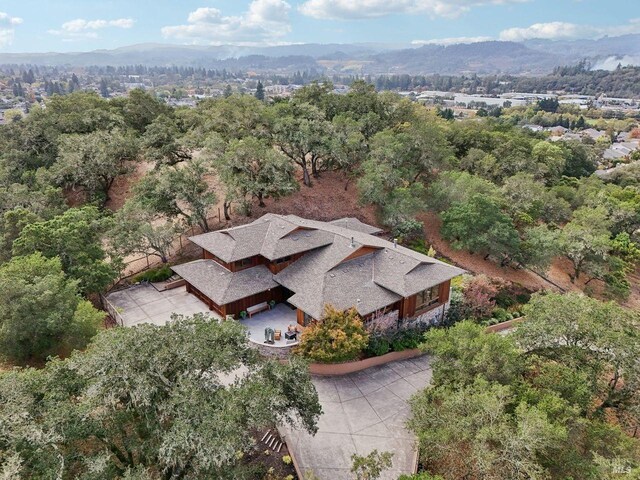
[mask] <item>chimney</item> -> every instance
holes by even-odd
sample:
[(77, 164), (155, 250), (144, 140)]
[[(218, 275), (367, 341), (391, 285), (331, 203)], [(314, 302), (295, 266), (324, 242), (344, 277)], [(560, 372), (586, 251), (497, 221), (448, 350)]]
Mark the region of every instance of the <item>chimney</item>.
[(394, 248), (397, 248), (397, 238), (394, 238), (393, 240)]
[(353, 248), (355, 248), (355, 245), (354, 238), (352, 235), (351, 240), (350, 247)]

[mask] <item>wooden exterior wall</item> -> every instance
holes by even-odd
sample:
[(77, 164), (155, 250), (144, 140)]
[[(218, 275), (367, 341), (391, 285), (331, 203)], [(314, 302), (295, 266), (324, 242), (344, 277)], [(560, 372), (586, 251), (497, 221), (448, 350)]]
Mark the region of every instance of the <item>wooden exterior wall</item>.
[(281, 287), (277, 287), (267, 291), (263, 292), (235, 301), (224, 306), (227, 315), (234, 315), (237, 319), (240, 312), (243, 311), (252, 306), (265, 302), (269, 302), (273, 300), (278, 303), (283, 301), (283, 291)]
[(375, 247), (363, 246), (354, 251), (353, 253), (344, 259), (341, 263), (372, 253), (380, 249)]
[(272, 262), (260, 255), (250, 257), (250, 262), (246, 265), (242, 266), (237, 262), (231, 262), (229, 263), (225, 262), (211, 253), (203, 249), (203, 258), (213, 260), (231, 272), (235, 272), (261, 265), (267, 266), (272, 273), (276, 274), (303, 256), (305, 253), (300, 253), (292, 255), (289, 261), (280, 263)]
[(249, 307), (265, 302), (269, 302), (273, 299), (276, 303), (284, 301), (284, 290), (280, 286), (273, 289), (250, 296), (225, 305), (218, 305), (204, 294), (187, 282), (186, 287), (187, 292), (192, 293), (207, 305), (209, 309), (215, 311), (223, 316), (232, 315), (239, 319), (239, 313)]
[(186, 283), (186, 291), (194, 295), (206, 304), (210, 310), (215, 311), (224, 317), (226, 315), (224, 306), (219, 306), (208, 297), (200, 291), (187, 282)]
[(291, 259), (285, 262), (279, 263), (271, 262), (262, 256), (264, 263), (274, 275), (278, 273), (302, 257), (305, 253), (299, 253), (291, 256)]
[(231, 264), (225, 262), (216, 256), (206, 250), (203, 249), (203, 259), (211, 259), (215, 261), (225, 268), (231, 271)]
[(439, 285), (439, 301), (436, 303), (426, 308), (420, 310), (416, 310), (417, 296), (415, 295), (405, 298), (400, 303), (400, 318), (409, 318), (436, 308), (446, 303), (449, 300), (451, 280), (447, 280)]

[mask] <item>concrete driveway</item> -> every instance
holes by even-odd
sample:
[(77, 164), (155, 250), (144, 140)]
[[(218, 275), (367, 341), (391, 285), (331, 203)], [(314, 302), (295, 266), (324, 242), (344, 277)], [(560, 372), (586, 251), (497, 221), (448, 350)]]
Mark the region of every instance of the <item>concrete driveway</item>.
[(316, 387), (324, 413), (319, 420), (319, 432), (314, 436), (283, 426), (283, 432), (303, 474), (310, 470), (321, 480), (351, 480), (351, 454), (366, 455), (376, 448), (379, 452), (388, 451), (393, 453), (393, 467), (382, 475), (381, 480), (396, 480), (401, 473), (413, 473), (416, 457), (415, 438), (404, 427), (410, 411), (407, 401), (414, 393), (426, 387), (431, 379), (430, 357), (424, 356), (413, 359), (395, 362), (340, 377), (314, 377), (313, 382)]
[(147, 284), (140, 284), (122, 290), (113, 292), (107, 295), (106, 300), (114, 306), (122, 320), (123, 326), (131, 326), (143, 323), (150, 323), (158, 325), (163, 325), (170, 321), (172, 313), (190, 316), (196, 313), (206, 313), (219, 318), (215, 312), (211, 312), (206, 304), (193, 295), (187, 293), (185, 286), (160, 292), (151, 285)]

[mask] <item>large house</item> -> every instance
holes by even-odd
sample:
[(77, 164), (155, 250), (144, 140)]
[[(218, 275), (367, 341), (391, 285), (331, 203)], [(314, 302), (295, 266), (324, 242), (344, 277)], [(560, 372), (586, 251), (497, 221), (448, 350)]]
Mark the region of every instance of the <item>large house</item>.
[(304, 326), (322, 316), (325, 305), (330, 304), (339, 309), (355, 308), (366, 321), (393, 312), (400, 318), (413, 318), (433, 311), (443, 313), (449, 300), (451, 279), (461, 274), (462, 270), (379, 237), (380, 229), (365, 224), (354, 218), (345, 218), (329, 222), (313, 221), (290, 215), (267, 214), (249, 224), (191, 237), (191, 241), (203, 249), (203, 259), (172, 267), (186, 282), (186, 288), (222, 316), (238, 314), (264, 302), (286, 302), (296, 308), (298, 323)]

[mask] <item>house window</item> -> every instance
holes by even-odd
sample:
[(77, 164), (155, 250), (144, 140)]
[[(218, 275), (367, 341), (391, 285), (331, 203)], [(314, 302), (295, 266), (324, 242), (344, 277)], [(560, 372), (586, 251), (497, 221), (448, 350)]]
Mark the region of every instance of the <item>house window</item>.
[(435, 286), (417, 293), (416, 306), (416, 310), (420, 310), (439, 303), (439, 295), (440, 285)]
[(246, 259), (239, 260), (235, 262), (236, 269), (237, 268), (244, 268), (249, 266), (252, 265), (252, 258), (244, 258)]
[(305, 312), (303, 312), (303, 326), (308, 326), (314, 321), (313, 317), (308, 314)]
[(281, 264), (287, 262), (291, 260), (291, 256), (287, 256), (275, 260), (275, 264)]

